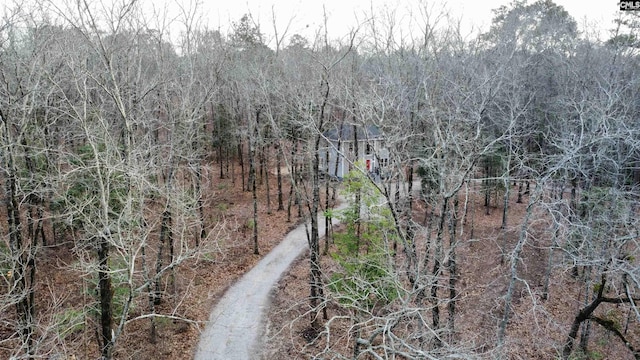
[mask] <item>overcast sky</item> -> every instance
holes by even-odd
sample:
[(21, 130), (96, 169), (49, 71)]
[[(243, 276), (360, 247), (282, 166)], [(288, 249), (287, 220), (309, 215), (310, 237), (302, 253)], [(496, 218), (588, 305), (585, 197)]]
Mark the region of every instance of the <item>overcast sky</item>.
[[(366, 13), (371, 13), (372, 5), (376, 12), (384, 8), (395, 9), (397, 18), (406, 20), (406, 14), (410, 11), (416, 12), (420, 1), (415, 0), (267, 0), (234, 0), (229, 1), (207, 1), (202, 4), (204, 18), (210, 27), (219, 28), (226, 32), (229, 28), (229, 21), (236, 21), (245, 13), (251, 13), (260, 24), (262, 32), (268, 35), (273, 34), (271, 16), (274, 9), (280, 33), (291, 20), (289, 35), (299, 33), (309, 37), (320, 27), (323, 21), (323, 4), (327, 12), (330, 35), (335, 38), (348, 33), (348, 31), (366, 19)], [(466, 33), (474, 29), (488, 29), (492, 16), (491, 10), (503, 5), (508, 5), (511, 0), (433, 0), (428, 2), (433, 11), (448, 8), (454, 17), (462, 17), (462, 29)], [(607, 38), (606, 30), (612, 28), (612, 20), (619, 11), (615, 0), (553, 0), (557, 4), (563, 6), (583, 29), (585, 23), (598, 26), (603, 37)]]

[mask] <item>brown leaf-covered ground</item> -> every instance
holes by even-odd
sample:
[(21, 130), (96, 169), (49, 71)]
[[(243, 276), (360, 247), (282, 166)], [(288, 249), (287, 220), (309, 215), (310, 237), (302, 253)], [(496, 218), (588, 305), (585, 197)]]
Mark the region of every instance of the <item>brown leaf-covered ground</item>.
[[(515, 291), (513, 312), (507, 328), (506, 349), (510, 359), (558, 359), (572, 321), (582, 303), (576, 300), (584, 298), (584, 290), (566, 269), (561, 253), (557, 250), (552, 261), (563, 265), (554, 267), (550, 283), (548, 300), (542, 300), (542, 292), (549, 253), (549, 234), (553, 230), (542, 215), (534, 214), (530, 237), (523, 249), (522, 258), (518, 265), (518, 274), (524, 281), (519, 283)], [(504, 309), (504, 300), (509, 280), (509, 261), (501, 262), (502, 236), (500, 230), (502, 207), (493, 207), (487, 216), (479, 195), (472, 197), (464, 231), (458, 248), (457, 261), (460, 274), (456, 321), (457, 343), (471, 350), (482, 358), (494, 358), (498, 325)], [(307, 359), (329, 347), (351, 359), (353, 343), (349, 332), (351, 322), (334, 318), (329, 345), (324, 335), (314, 342), (308, 341), (309, 320), (308, 315), (308, 262), (301, 258), (281, 280), (276, 290), (268, 323), (263, 359)], [(589, 347), (590, 359), (634, 359), (632, 355), (615, 336), (592, 323)], [(640, 339), (640, 328), (634, 314), (613, 305), (601, 305), (597, 313), (616, 317), (628, 328), (627, 336), (637, 343)], [(516, 243), (527, 202), (517, 204), (514, 193), (510, 205), (507, 233), (507, 250), (511, 251)], [(322, 261), (328, 278), (337, 264), (327, 255)], [(329, 318), (339, 315), (350, 315), (335, 304), (329, 304)], [(416, 219), (424, 218), (424, 206), (417, 206)], [(441, 305), (441, 313), (446, 324), (446, 305)], [(473, 238), (469, 238), (472, 222), (474, 226)], [(443, 290), (440, 296), (447, 297)]]
[[(260, 255), (253, 255), (252, 228), (252, 192), (242, 190), (239, 165), (235, 164), (235, 176), (220, 179), (217, 164), (204, 168), (205, 213), (208, 230), (214, 231), (209, 239), (211, 252), (182, 264), (176, 271), (175, 294), (164, 299), (157, 309), (157, 313), (174, 315), (187, 321), (157, 318), (157, 339), (152, 343), (150, 335), (150, 322), (148, 318), (130, 322), (118, 340), (114, 354), (114, 359), (191, 359), (205, 322), (213, 305), (226, 289), (247, 271), (276, 245), (292, 227), (298, 223), (297, 208), (293, 205), (291, 222), (287, 222), (287, 206), (289, 190), (288, 175), (283, 174), (284, 211), (277, 211), (277, 179), (274, 171), (269, 178), (271, 205), (271, 212), (266, 211), (266, 183), (258, 184), (259, 219), (258, 223)], [(93, 280), (88, 278), (78, 265), (80, 253), (74, 252), (72, 240), (68, 239), (43, 248), (38, 255), (36, 279), (36, 311), (39, 324), (38, 336), (46, 335), (47, 343), (41, 345), (40, 350), (57, 359), (94, 359), (100, 357), (97, 342), (97, 323), (94, 316), (78, 316), (68, 321), (62, 326), (51, 326), (65, 316), (77, 315), (96, 302), (88, 283)], [(0, 315), (5, 321), (0, 324), (0, 358), (6, 358), (17, 346), (16, 342), (7, 340), (13, 333), (14, 306)], [(130, 313), (129, 320), (148, 312), (145, 295), (141, 295)], [(154, 247), (157, 240), (152, 237), (149, 247)], [(172, 292), (165, 278), (168, 293)], [(52, 238), (50, 230), (46, 237)]]
[[(203, 328), (212, 307), (225, 290), (262, 258), (253, 254), (249, 221), (252, 216), (251, 193), (242, 191), (237, 165), (235, 183), (230, 178), (218, 179), (216, 167), (209, 167), (207, 173), (207, 220), (210, 225), (224, 224), (223, 231), (216, 238), (217, 251), (184, 264), (176, 273), (176, 294), (158, 307), (158, 313), (171, 313), (194, 322), (159, 319), (156, 343), (151, 343), (148, 319), (138, 320), (129, 324), (117, 345), (114, 358), (119, 359), (191, 359), (199, 339), (199, 326)], [(485, 358), (491, 358), (508, 282), (509, 262), (501, 263), (501, 207), (492, 208), (490, 215), (486, 215), (479, 196), (473, 200), (458, 250), (459, 296), (456, 326), (459, 342)], [(554, 268), (548, 301), (540, 298), (547, 261), (550, 226), (542, 217), (538, 217), (532, 226), (534, 234), (523, 249), (524, 261), (519, 264), (519, 273), (529, 287), (519, 284), (514, 302), (514, 311), (509, 323), (507, 348), (512, 359), (552, 359), (557, 357), (576, 311), (582, 304), (576, 301), (585, 291), (563, 266)], [(327, 345), (326, 341), (308, 342), (307, 298), (309, 262), (303, 257), (297, 261), (275, 290), (267, 324), (262, 359), (307, 359)], [(43, 325), (59, 320), (60, 309), (82, 309), (94, 300), (81, 271), (76, 265), (78, 260), (69, 243), (43, 249), (39, 256), (37, 297), (38, 315)], [(267, 214), (265, 184), (259, 187), (260, 218), (259, 222), (261, 254), (267, 254), (299, 220), (294, 206), (292, 222), (287, 222), (286, 210), (278, 212), (275, 174), (270, 176), (272, 212)], [(88, 316), (80, 326), (50, 329), (61, 333), (66, 339), (55, 346), (47, 345), (58, 358), (93, 359), (98, 357), (96, 323)], [(629, 351), (621, 345), (619, 340), (593, 324), (590, 348), (593, 359), (634, 359)], [(351, 353), (350, 322), (336, 320), (330, 346), (348, 357)], [(514, 247), (526, 204), (515, 204), (515, 194), (512, 200), (507, 236), (508, 250)], [(599, 308), (599, 313), (626, 321), (629, 332), (635, 341), (640, 340), (638, 322), (620, 307), (610, 305)], [(337, 265), (326, 255), (322, 265), (328, 277)], [(345, 313), (335, 303), (328, 306), (329, 316)], [(13, 329), (0, 324), (0, 339), (8, 338)], [(1, 342), (0, 358), (11, 348), (13, 343)], [(140, 315), (146, 310), (143, 304), (133, 310), (130, 318)], [(416, 207), (416, 219), (425, 218), (423, 205)], [(286, 209), (289, 186), (285, 180), (284, 188)], [(10, 321), (15, 313), (11, 311), (1, 315)], [(554, 261), (562, 261), (561, 254), (556, 254)], [(474, 227), (474, 237), (469, 237), (472, 223)], [(441, 313), (446, 316), (444, 305)]]
[(200, 323), (200, 328), (183, 322), (163, 321), (160, 326), (156, 344), (148, 342), (148, 322), (142, 321), (130, 328), (116, 357), (118, 359), (192, 359), (199, 339), (200, 331), (204, 329), (204, 325), (215, 302), (221, 297), (225, 290), (250, 269), (282, 239), (286, 233), (299, 222), (296, 208), (292, 207), (292, 221), (287, 223), (287, 205), (289, 189), (289, 181), (283, 182), (284, 203), (285, 211), (277, 211), (277, 184), (275, 174), (270, 174), (271, 213), (267, 213), (266, 200), (266, 184), (258, 187), (258, 204), (259, 217), (258, 224), (260, 255), (253, 255), (252, 229), (250, 225), (253, 213), (251, 192), (242, 191), (238, 173), (235, 185), (228, 179), (218, 179), (213, 176), (212, 195), (209, 201), (212, 220), (224, 221), (226, 229), (224, 240), (218, 243), (218, 252), (214, 253), (211, 258), (194, 261), (182, 269), (177, 283), (181, 284), (178, 292), (181, 297), (174, 299), (174, 304), (181, 302), (180, 307), (183, 316)]

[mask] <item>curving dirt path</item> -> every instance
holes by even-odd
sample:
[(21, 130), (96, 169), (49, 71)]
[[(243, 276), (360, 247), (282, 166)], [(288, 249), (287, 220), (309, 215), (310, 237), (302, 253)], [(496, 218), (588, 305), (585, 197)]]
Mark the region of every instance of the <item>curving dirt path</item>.
[[(260, 357), (260, 337), (264, 330), (264, 311), (269, 308), (270, 298), (270, 292), (293, 261), (305, 251), (308, 247), (305, 225), (302, 224), (287, 234), (280, 244), (276, 247), (228, 290), (214, 307), (210, 315), (208, 324), (201, 335), (195, 356), (195, 360), (246, 360)], [(324, 216), (319, 215), (319, 227), (320, 237), (324, 237)], [(344, 202), (337, 209), (347, 207)], [(334, 225), (340, 222), (336, 219), (332, 219)]]

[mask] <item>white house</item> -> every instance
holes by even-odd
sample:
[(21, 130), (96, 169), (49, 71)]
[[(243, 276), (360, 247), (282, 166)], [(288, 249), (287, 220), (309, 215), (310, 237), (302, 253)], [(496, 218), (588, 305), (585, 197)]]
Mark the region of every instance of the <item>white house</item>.
[[(325, 141), (323, 146), (320, 150), (320, 170), (332, 177), (342, 178), (352, 169), (353, 165), (356, 160), (361, 160), (369, 172), (376, 174), (381, 174), (388, 165), (389, 161), (389, 151), (384, 146), (384, 139), (379, 129), (375, 126), (370, 125), (365, 127), (349, 125), (345, 125), (326, 131), (324, 134)], [(358, 150), (358, 159), (355, 158), (356, 150), (356, 145)], [(354, 135), (354, 129), (357, 130)]]

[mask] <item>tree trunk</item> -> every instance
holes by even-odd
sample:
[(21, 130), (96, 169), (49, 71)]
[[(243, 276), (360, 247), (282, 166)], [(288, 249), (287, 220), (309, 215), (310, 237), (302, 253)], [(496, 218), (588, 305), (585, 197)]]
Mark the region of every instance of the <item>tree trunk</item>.
[[(227, 175), (227, 179), (229, 177), (230, 167), (230, 160), (229, 145), (227, 145), (225, 149), (225, 170)], [(233, 178), (233, 175), (232, 176)]]
[(448, 314), (448, 329), (453, 342), (455, 335), (455, 318), (457, 295), (456, 287), (458, 274), (457, 274), (456, 251), (457, 244), (456, 233), (458, 218), (458, 213), (459, 201), (457, 193), (454, 198), (453, 210), (450, 214), (449, 255), (448, 266), (447, 264), (449, 275), (449, 291)]
[(489, 180), (489, 178), (491, 171), (489, 163), (490, 159), (486, 159), (487, 163), (484, 168), (485, 172), (485, 179), (483, 180), (484, 184), (484, 198), (485, 214), (488, 215), (490, 214), (490, 195), (491, 180)]
[(313, 154), (312, 187), (312, 200), (310, 212), (311, 223), (310, 246), (310, 285), (311, 327), (316, 331), (320, 329), (320, 325), (318, 319), (318, 306), (321, 301), (322, 285), (319, 250), (318, 212), (319, 202), (319, 192), (318, 159), (317, 152)]
[(162, 292), (161, 285), (162, 279), (161, 275), (164, 265), (164, 248), (170, 236), (171, 216), (170, 206), (167, 204), (165, 209), (162, 214), (161, 226), (159, 239), (158, 246), (158, 250), (156, 262), (156, 275), (154, 281), (154, 292), (153, 297), (155, 305), (159, 305), (162, 300)]
[[(333, 176), (338, 177), (338, 170), (340, 161), (338, 160), (342, 157), (344, 162), (347, 159), (339, 153), (342, 145), (342, 133), (344, 126), (344, 118), (343, 116), (339, 126), (339, 133), (336, 152), (336, 156)], [(336, 193), (337, 187), (335, 184), (332, 188), (332, 195), (331, 197), (332, 201), (336, 201)], [(327, 169), (330, 164), (329, 158), (327, 155)]]
[[(235, 187), (236, 182), (235, 165), (235, 161), (231, 161), (231, 180), (234, 187)], [(230, 156), (229, 153), (230, 150), (228, 148), (227, 153), (228, 161)]]
[(256, 122), (254, 126), (253, 134), (250, 139), (249, 170), (249, 180), (252, 192), (253, 208), (253, 252), (255, 255), (259, 255), (258, 238), (258, 208), (257, 203), (256, 170), (255, 160), (256, 154), (257, 129), (259, 120), (260, 112), (259, 108), (256, 113)]
[(224, 148), (223, 141), (223, 137), (220, 129), (218, 129), (218, 152), (219, 172), (219, 177), (220, 179), (224, 179), (224, 162), (223, 153), (225, 146)]
[[(298, 194), (296, 190), (294, 197), (294, 192), (296, 185), (297, 178), (296, 173), (296, 155), (298, 146), (298, 142), (296, 138), (294, 146), (292, 146), (291, 153), (290, 178), (290, 188), (288, 200), (287, 213), (287, 222), (291, 222), (291, 209), (294, 199), (297, 204), (298, 198)], [(295, 138), (295, 130), (293, 135)]]
[(361, 352), (360, 349), (360, 345), (358, 341), (360, 339), (361, 335), (361, 327), (357, 309), (353, 309), (353, 314), (352, 337), (354, 342), (353, 349), (353, 359), (357, 359)]
[(267, 214), (271, 214), (272, 213), (271, 206), (270, 187), (269, 178), (269, 170), (267, 152), (265, 151), (265, 147), (262, 148), (263, 167), (266, 167), (265, 171), (265, 175), (266, 194), (267, 210)]
[(243, 191), (246, 191), (245, 176), (245, 168), (244, 164), (243, 147), (242, 138), (239, 134), (238, 139), (237, 150), (241, 171), (241, 179), (242, 187)]
[(507, 235), (508, 211), (509, 200), (510, 192), (509, 179), (508, 177), (504, 179), (505, 193), (504, 195), (503, 210), (501, 228), (502, 245), (501, 256), (501, 265), (503, 265), (505, 260), (505, 254), (507, 247)]
[[(447, 215), (449, 198), (443, 197), (442, 202), (440, 218), (437, 231), (433, 266), (432, 273), (433, 278), (431, 287), (432, 317), (432, 324), (434, 332), (440, 330), (440, 314), (438, 294), (439, 279), (441, 270), (443, 247), (443, 235), (445, 222)], [(436, 339), (436, 346), (440, 346), (442, 342), (438, 339)]]
[[(412, 244), (412, 251), (415, 255), (414, 231), (413, 226), (413, 190), (414, 168), (414, 161), (410, 160), (408, 165), (407, 184), (408, 191), (407, 196), (407, 205), (405, 219), (406, 217), (406, 228), (405, 232), (407, 237), (407, 241)], [(410, 130), (412, 134), (414, 130), (415, 118), (415, 112), (411, 110), (410, 119)], [(398, 242), (394, 241), (393, 248), (393, 253), (395, 257), (397, 249), (397, 243)]]
[[(325, 239), (324, 246), (323, 255), (327, 255), (329, 250), (330, 234), (329, 230), (331, 221), (331, 216), (329, 216), (330, 203), (329, 186), (329, 178), (327, 172), (325, 180)], [(328, 162), (329, 152), (328, 149), (325, 153), (325, 158)]]
[[(35, 316), (35, 296), (36, 254), (38, 246), (38, 236), (41, 236), (44, 245), (45, 240), (43, 228), (43, 219), (42, 199), (40, 194), (32, 193), (27, 196), (28, 205), (27, 218), (28, 226), (28, 231), (30, 243), (26, 252), (27, 257), (23, 262), (25, 270), (28, 274), (29, 278), (26, 288), (25, 300), (26, 312), (23, 319), (25, 326), (23, 335), (26, 339), (27, 355), (30, 357), (33, 353), (33, 336)], [(37, 177), (35, 165), (28, 150), (26, 139), (23, 137), (22, 143), (24, 147), (24, 152), (25, 162), (29, 171), (30, 177), (30, 188), (35, 189), (36, 185), (33, 183)], [(19, 210), (15, 213), (19, 216), (20, 212)], [(12, 196), (12, 202), (16, 197)]]
[(276, 168), (277, 176), (278, 206), (277, 211), (284, 211), (283, 200), (282, 177), (281, 173), (282, 159), (282, 146), (277, 142), (276, 149)]
[[(311, 326), (315, 332), (320, 331), (320, 324), (318, 318), (318, 307), (323, 303), (324, 299), (323, 283), (321, 271), (320, 258), (318, 211), (320, 202), (319, 165), (319, 148), (321, 135), (317, 135), (314, 140), (311, 174), (312, 182), (312, 200), (310, 208), (311, 228), (311, 232), (309, 240), (310, 252), (310, 316)], [(324, 114), (329, 94), (329, 84), (325, 80), (326, 90), (320, 112), (319, 118), (318, 131), (322, 133), (324, 126)], [(326, 320), (327, 316), (326, 308), (322, 305), (323, 315)]]
[(202, 180), (202, 165), (199, 159), (197, 164), (196, 183), (196, 189), (197, 203), (198, 211), (200, 219), (200, 234), (196, 238), (196, 247), (199, 247), (201, 242), (206, 236), (205, 214), (204, 211), (203, 196), (201, 188)]
[(258, 232), (258, 208), (257, 201), (256, 182), (255, 175), (252, 182), (252, 190), (253, 212), (253, 252), (255, 255), (259, 255)]
[[(18, 181), (17, 176), (18, 172), (15, 163), (14, 154), (10, 148), (6, 155), (6, 168), (8, 175), (5, 180), (6, 192), (8, 195), (6, 202), (10, 252), (13, 260), (13, 272), (12, 276), (15, 281), (11, 293), (17, 300), (16, 307), (16, 311), (18, 319), (18, 327), (17, 331), (20, 335), (27, 357), (31, 358), (32, 352), (32, 342), (34, 305), (32, 301), (34, 295), (35, 259), (31, 258), (32, 250), (27, 251), (23, 242), (22, 227), (18, 197)], [(10, 131), (11, 131), (3, 114), (0, 111), (0, 119), (4, 121), (5, 129), (5, 138), (6, 144), (11, 144)], [(32, 282), (27, 289), (27, 271)], [(25, 253), (30, 255), (25, 257)], [(29, 266), (30, 271), (26, 270)]]
[(112, 303), (113, 293), (110, 274), (109, 263), (109, 243), (106, 235), (99, 236), (99, 242), (97, 251), (99, 266), (98, 270), (99, 284), (100, 306), (101, 343), (101, 360), (111, 360), (114, 344)]
[[(152, 288), (153, 281), (149, 276), (150, 273), (147, 264), (146, 249), (146, 245), (143, 244), (140, 249), (141, 251), (141, 265), (143, 272), (144, 279), (146, 283), (146, 289), (148, 296), (147, 304), (149, 312), (153, 314), (156, 312), (154, 300), (154, 291)], [(149, 342), (153, 344), (157, 343), (157, 331), (155, 317), (150, 317), (149, 338)]]
[(173, 296), (177, 293), (176, 288), (175, 277), (174, 254), (174, 239), (172, 229), (172, 214), (169, 210), (168, 212), (166, 221), (166, 225), (165, 229), (166, 233), (166, 238), (168, 242), (169, 248), (169, 257), (168, 261), (170, 268), (170, 284)]
[[(361, 222), (360, 218), (361, 210), (361, 192), (358, 187), (355, 194), (355, 203), (354, 205), (356, 213), (355, 227), (356, 229), (355, 236), (356, 234), (356, 256), (358, 256), (360, 247), (361, 237)], [(359, 163), (359, 146), (357, 132), (357, 126), (353, 125), (354, 156), (354, 162)], [(361, 171), (361, 169), (356, 169), (356, 171)]]
[[(593, 270), (593, 266), (586, 266), (583, 274), (585, 291), (584, 306), (587, 306), (591, 300), (590, 298), (592, 294), (593, 285), (591, 277), (591, 274)], [(588, 354), (588, 344), (590, 335), (591, 325), (591, 321), (588, 319), (584, 321), (584, 325), (581, 330), (579, 346), (583, 354)]]
[(545, 275), (542, 293), (542, 300), (548, 300), (549, 296), (549, 286), (553, 265), (554, 248), (557, 247), (557, 237), (559, 229), (559, 224), (558, 226), (557, 221), (554, 225), (554, 233), (552, 241), (552, 245), (549, 249), (548, 259), (547, 264), (545, 271)]
[(502, 347), (504, 343), (504, 338), (506, 333), (506, 329), (510, 316), (513, 296), (516, 284), (519, 280), (517, 272), (517, 265), (520, 260), (520, 255), (527, 239), (528, 228), (533, 209), (537, 196), (542, 190), (543, 185), (538, 182), (536, 185), (536, 196), (531, 196), (529, 201), (521, 227), (519, 238), (510, 260), (511, 265), (510, 270), (510, 280), (506, 295), (505, 296), (505, 305), (502, 319), (499, 325), (497, 341), (498, 355), (501, 359), (504, 356)]
[(580, 310), (574, 319), (564, 346), (562, 353), (562, 359), (568, 359), (573, 349), (573, 346), (581, 324), (586, 320), (590, 318), (592, 314), (603, 300), (603, 295), (606, 284), (606, 278), (603, 274), (599, 285), (598, 292), (594, 300)]
[(287, 222), (291, 222), (291, 208), (293, 203), (294, 197), (294, 190), (295, 176), (291, 176), (289, 194), (288, 198), (287, 215)]
[[(258, 153), (257, 158), (258, 158), (259, 172), (259, 184), (260, 186), (264, 185), (265, 177), (265, 161), (264, 146), (260, 146), (260, 148), (257, 153)], [(256, 138), (255, 146), (257, 147), (257, 140)]]

